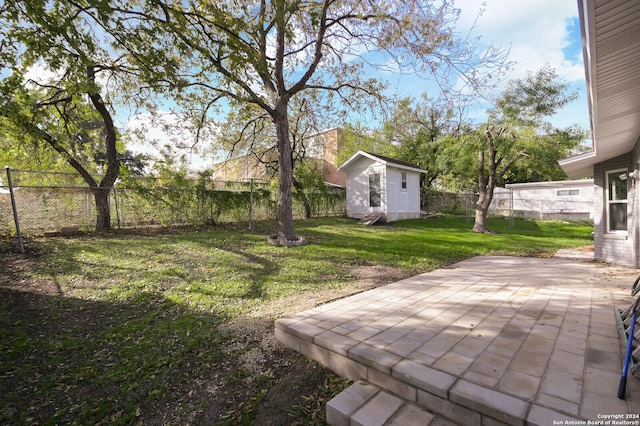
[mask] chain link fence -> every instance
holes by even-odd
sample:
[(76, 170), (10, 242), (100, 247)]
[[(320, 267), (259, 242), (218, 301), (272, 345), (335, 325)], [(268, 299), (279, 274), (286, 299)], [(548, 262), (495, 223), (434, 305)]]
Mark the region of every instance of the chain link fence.
[[(277, 209), (275, 192), (267, 183), (254, 180), (245, 182), (218, 182), (202, 177), (195, 179), (182, 178), (165, 181), (158, 179), (128, 179), (115, 185), (109, 192), (104, 209), (97, 208), (96, 195), (77, 174), (7, 169), (11, 181), (20, 228), (23, 234), (69, 233), (94, 230), (98, 220), (107, 220), (112, 228), (182, 225), (210, 225), (225, 222), (246, 222), (275, 219)], [(308, 192), (307, 197), (313, 217), (345, 215), (346, 207), (344, 189), (330, 187)], [(16, 232), (9, 187), (7, 178), (3, 178), (0, 184), (0, 233), (11, 234)], [(305, 208), (300, 200), (294, 200), (294, 218), (305, 217)]]
[[(592, 219), (593, 215), (594, 202), (590, 199), (570, 199), (544, 197), (542, 192), (538, 197), (525, 197), (509, 190), (496, 190), (488, 213), (495, 216), (528, 218), (538, 220), (575, 220)], [(444, 213), (471, 216), (475, 215), (475, 205), (479, 196), (471, 191), (457, 193), (430, 191), (423, 198), (423, 210), (429, 213)]]
[(490, 209), (491, 213), (497, 215), (518, 217), (539, 220), (575, 220), (592, 219), (593, 215), (594, 201), (582, 199), (568, 199), (545, 197), (541, 196), (537, 197), (524, 197), (520, 194), (507, 191), (495, 193)]
[(475, 204), (478, 198), (477, 195), (470, 191), (462, 192), (458, 193), (429, 190), (423, 196), (422, 205), (422, 209), (427, 212), (432, 213), (438, 212), (441, 213), (463, 215), (467, 215), (475, 209)]
[[(97, 221), (104, 220), (113, 228), (132, 228), (154, 226), (186, 225), (197, 226), (229, 222), (247, 222), (276, 219), (276, 201), (277, 191), (262, 181), (230, 182), (214, 181), (201, 176), (197, 179), (177, 178), (168, 180), (139, 178), (118, 182), (109, 192), (104, 209), (97, 208), (96, 195), (77, 174), (7, 169), (7, 177), (0, 178), (0, 234), (13, 234), (17, 232), (8, 182), (11, 176), (17, 216), (22, 233), (36, 235), (51, 233), (61, 234), (95, 230)], [(489, 214), (508, 217), (523, 217), (542, 220), (551, 219), (587, 219), (592, 217), (593, 201), (566, 200), (530, 197), (514, 197), (511, 191), (496, 191)], [(471, 191), (458, 193), (430, 191), (423, 194), (422, 210), (431, 213), (459, 214), (474, 217), (477, 195)], [(306, 193), (312, 217), (346, 215), (346, 196), (344, 188), (328, 187)], [(299, 197), (294, 197), (294, 218), (304, 218), (307, 210)]]

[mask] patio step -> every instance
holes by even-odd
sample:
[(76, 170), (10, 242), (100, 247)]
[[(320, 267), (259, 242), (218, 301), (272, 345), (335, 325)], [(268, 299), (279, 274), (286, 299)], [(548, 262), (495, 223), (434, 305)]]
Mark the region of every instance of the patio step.
[(458, 424), (438, 416), (418, 405), (400, 398), (376, 386), (359, 380), (328, 402), (326, 408), (326, 422), (332, 426), (459, 426)]
[[(488, 424), (522, 426), (528, 424), (541, 426), (547, 422), (538, 423), (536, 416), (526, 419), (530, 404), (523, 400), (478, 385), (408, 359), (403, 359), (363, 343), (356, 344), (353, 340), (305, 322), (294, 317), (277, 320), (275, 333), (278, 340), (300, 353), (325, 365), (338, 375), (360, 381), (360, 390), (351, 389), (343, 398), (348, 399), (351, 394), (354, 398), (349, 404), (354, 404), (360, 398), (364, 405), (383, 389), (381, 396), (368, 409), (373, 409), (379, 401), (391, 401), (398, 406), (383, 420), (388, 422), (407, 401), (426, 412), (432, 412), (439, 418), (443, 417), (466, 426), (479, 426)], [(362, 404), (357, 404), (350, 410), (337, 410), (350, 417), (358, 415)], [(327, 411), (327, 419), (334, 419), (334, 414), (329, 414), (341, 403), (339, 398)], [(354, 423), (334, 423), (334, 425), (352, 425), (372, 426), (376, 424), (383, 425), (388, 423)], [(554, 414), (556, 419), (564, 415), (546, 410), (545, 415)], [(363, 388), (372, 389), (367, 392)]]
[[(614, 310), (631, 299), (620, 291), (638, 276), (632, 272), (620, 269), (601, 270), (601, 265), (575, 260), (486, 256), (459, 262), (453, 267), (441, 269), (346, 297), (276, 320), (275, 335), (278, 340), (299, 353), (320, 363), (339, 376), (376, 386), (364, 396), (352, 389), (331, 403), (326, 415), (333, 425), (355, 424), (370, 410), (376, 410), (375, 422), (367, 426), (390, 424), (411, 404), (442, 419), (466, 426), (541, 426), (555, 423), (573, 424), (596, 419), (598, 415), (614, 408), (619, 412), (637, 412), (640, 385), (638, 380), (628, 380), (628, 394), (623, 401), (616, 397), (623, 355)], [(584, 306), (584, 316), (569, 308), (577, 300)], [(392, 406), (381, 412), (377, 406), (386, 401)], [(349, 405), (341, 409), (344, 398)]]
[[(324, 365), (340, 376), (357, 380), (358, 386), (348, 388), (327, 404), (327, 422), (333, 426), (339, 426), (440, 425), (482, 426), (486, 425), (541, 426), (552, 424), (553, 420), (579, 420), (574, 415), (544, 407), (527, 400), (486, 387), (407, 359), (403, 359), (363, 343), (355, 344), (353, 340), (329, 331), (325, 331), (316, 325), (300, 321), (301, 317), (285, 318), (276, 321), (275, 337), (287, 346)], [(416, 417), (420, 421), (430, 418), (429, 423), (394, 422), (401, 416)]]

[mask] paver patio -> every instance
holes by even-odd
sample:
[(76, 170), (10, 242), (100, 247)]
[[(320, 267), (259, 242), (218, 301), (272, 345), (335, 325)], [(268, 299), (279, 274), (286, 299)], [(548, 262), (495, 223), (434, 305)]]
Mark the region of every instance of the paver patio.
[(617, 392), (625, 346), (617, 320), (617, 309), (631, 305), (630, 288), (639, 271), (594, 262), (587, 253), (560, 252), (553, 258), (532, 258), (489, 256), (476, 257), (447, 267), (334, 301), (276, 321), (276, 336), (281, 342), (328, 367), (339, 375), (360, 381), (329, 404), (328, 419), (335, 424), (401, 424), (400, 416), (415, 419), (411, 424), (428, 424), (435, 415), (440, 424), (458, 423), (463, 425), (524, 424), (552, 425), (554, 421), (584, 420), (598, 421), (609, 415), (631, 416), (640, 414), (640, 380), (629, 375), (626, 400), (617, 399)]

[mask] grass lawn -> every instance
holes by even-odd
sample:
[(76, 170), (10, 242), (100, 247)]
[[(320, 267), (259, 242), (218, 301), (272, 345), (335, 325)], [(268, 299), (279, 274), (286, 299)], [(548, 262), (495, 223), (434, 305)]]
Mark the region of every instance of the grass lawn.
[(516, 220), (513, 230), (503, 218), (488, 221), (495, 236), (470, 233), (471, 224), (459, 217), (441, 217), (436, 219), (400, 221), (391, 225), (367, 227), (345, 218), (316, 219), (296, 223), (296, 232), (312, 242), (305, 247), (287, 248), (268, 245), (266, 236), (275, 224), (257, 224), (252, 232), (229, 226), (193, 231), (150, 234), (116, 232), (112, 235), (27, 240), (28, 255), (17, 255), (6, 241), (0, 247), (0, 424), (6, 424), (292, 424), (323, 424), (324, 404), (347, 383), (316, 364), (278, 344), (273, 337), (273, 321), (284, 314), (297, 312), (343, 295), (427, 271), (480, 254), (551, 256), (558, 248), (590, 246), (592, 225)]

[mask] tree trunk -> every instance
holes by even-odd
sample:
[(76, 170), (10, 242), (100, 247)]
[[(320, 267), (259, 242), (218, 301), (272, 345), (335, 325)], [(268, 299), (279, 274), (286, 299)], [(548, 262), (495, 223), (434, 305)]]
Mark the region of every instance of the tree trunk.
[(283, 246), (289, 241), (296, 240), (293, 223), (293, 206), (292, 191), (293, 169), (289, 131), (288, 115), (286, 104), (282, 103), (276, 108), (274, 117), (277, 133), (278, 156), (279, 168), (279, 182), (277, 220), (278, 224), (277, 238)]
[(489, 158), (488, 171), (485, 173), (485, 153), (483, 149), (478, 152), (478, 166), (477, 170), (478, 176), (478, 182), (479, 198), (476, 204), (476, 211), (473, 232), (489, 234), (493, 232), (488, 229), (487, 220), (488, 210), (492, 200), (496, 179), (495, 152), (488, 135), (489, 143)]
[(302, 185), (298, 180), (294, 177), (292, 181), (294, 187), (299, 195), (304, 207), (305, 211), (305, 218), (308, 219), (311, 217), (312, 213), (311, 205)]
[[(95, 232), (102, 232), (110, 230), (111, 226), (109, 202), (109, 194), (119, 174), (119, 162), (117, 158), (117, 131), (112, 117), (102, 97), (96, 87), (92, 87), (87, 93), (94, 107), (102, 117), (105, 130), (105, 137), (106, 169), (103, 177), (98, 187), (92, 188), (96, 204), (97, 218)], [(87, 76), (90, 81), (95, 84), (95, 67), (89, 66), (87, 69)]]
[(96, 222), (95, 231), (98, 232), (110, 231), (111, 227), (110, 209), (109, 200), (110, 188), (95, 187), (97, 188), (92, 188), (96, 207)]
[(473, 232), (482, 233), (493, 233), (489, 229), (487, 225), (487, 219), (489, 206), (491, 201), (487, 194), (486, 187), (480, 190), (479, 200), (476, 204), (475, 221), (473, 228)]

